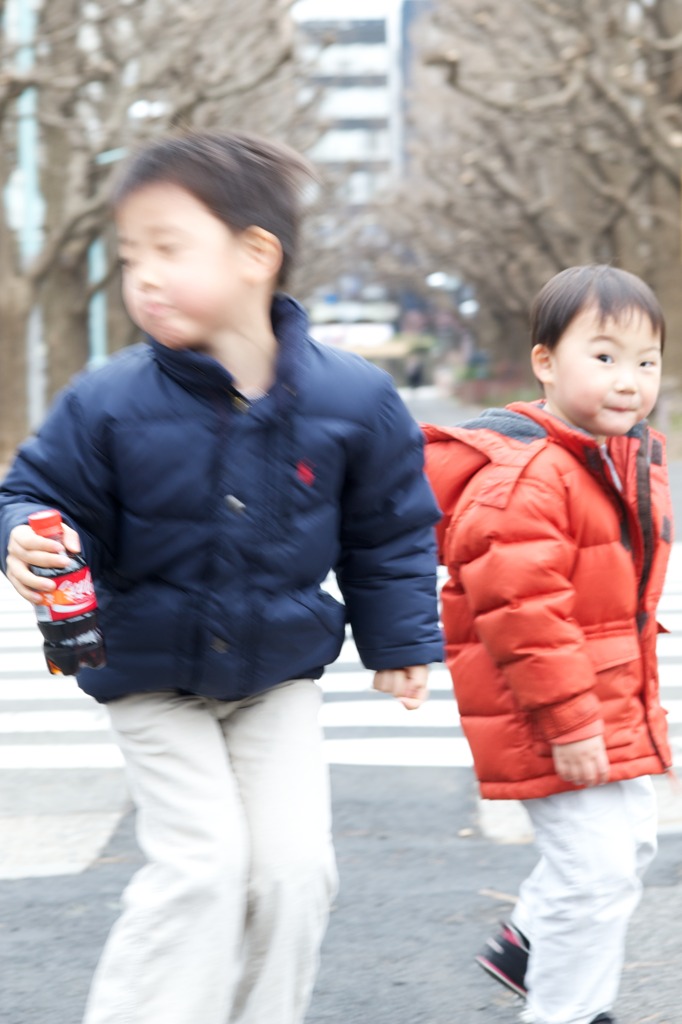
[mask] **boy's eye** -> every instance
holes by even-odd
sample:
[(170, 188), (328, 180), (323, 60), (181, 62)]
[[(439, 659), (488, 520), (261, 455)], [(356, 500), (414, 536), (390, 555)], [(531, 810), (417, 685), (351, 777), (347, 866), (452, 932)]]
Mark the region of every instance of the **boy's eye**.
[(125, 257), (119, 256), (117, 260), (119, 267), (123, 269), (127, 268), (129, 265), (129, 260)]
[(595, 356), (598, 360), (604, 363), (613, 363), (613, 357), (606, 353), (602, 353)]

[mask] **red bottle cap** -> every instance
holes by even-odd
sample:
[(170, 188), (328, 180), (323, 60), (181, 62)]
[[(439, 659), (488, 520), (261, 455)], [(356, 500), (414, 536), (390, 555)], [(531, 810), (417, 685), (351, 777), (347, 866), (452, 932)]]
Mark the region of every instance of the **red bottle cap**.
[(30, 514), (28, 517), (28, 522), (31, 527), (38, 535), (46, 537), (60, 536), (62, 532), (62, 520), (61, 515), (57, 510), (51, 509)]

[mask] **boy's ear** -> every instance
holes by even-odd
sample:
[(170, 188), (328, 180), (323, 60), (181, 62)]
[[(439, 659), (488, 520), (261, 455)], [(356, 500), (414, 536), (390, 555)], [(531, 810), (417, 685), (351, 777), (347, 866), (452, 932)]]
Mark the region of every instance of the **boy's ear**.
[(552, 351), (542, 344), (535, 344), (531, 351), (531, 364), (534, 375), (542, 384), (552, 383), (553, 379), (553, 364)]
[(283, 253), (281, 243), (275, 235), (260, 227), (253, 225), (241, 233), (240, 240), (247, 258), (247, 276), (254, 283), (259, 283), (275, 280), (279, 273), (283, 259)]

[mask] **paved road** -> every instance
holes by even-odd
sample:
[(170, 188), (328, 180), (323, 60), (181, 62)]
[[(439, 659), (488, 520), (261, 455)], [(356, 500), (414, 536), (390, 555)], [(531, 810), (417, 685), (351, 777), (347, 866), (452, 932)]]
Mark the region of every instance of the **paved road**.
[[(433, 671), (431, 701), (412, 715), (386, 697), (369, 691), (370, 676), (361, 670), (351, 640), (326, 678), (323, 722), (332, 777), (336, 842), (342, 885), (326, 941), (322, 969), (307, 1024), (459, 1024), (515, 1021), (518, 1002), (485, 978), (472, 963), (471, 954), (509, 908), (519, 882), (535, 860), (519, 805), (479, 803), (445, 670)], [(132, 817), (118, 752), (109, 735), (106, 712), (81, 695), (72, 681), (52, 679), (44, 670), (33, 612), (0, 582), (0, 880), (0, 1024), (78, 1024), (91, 970), (117, 909), (121, 888), (140, 861), (132, 833)], [(676, 946), (682, 905), (682, 798), (661, 779), (661, 848), (633, 929), (620, 1006), (620, 1024), (682, 1024), (678, 979), (682, 962)], [(677, 762), (682, 756), (682, 549), (676, 547), (660, 615), (671, 632), (660, 644), (664, 700), (669, 708)], [(426, 390), (409, 400), (417, 418), (444, 422), (463, 416)], [(682, 464), (674, 469), (675, 492), (682, 499)]]

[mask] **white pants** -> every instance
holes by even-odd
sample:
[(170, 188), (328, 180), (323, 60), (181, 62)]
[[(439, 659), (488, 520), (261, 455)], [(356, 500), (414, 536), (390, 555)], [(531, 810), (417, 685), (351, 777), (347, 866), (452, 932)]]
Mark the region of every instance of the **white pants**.
[(110, 718), (125, 758), (131, 792), (137, 806), (137, 836), (148, 863), (133, 878), (125, 892), (123, 913), (113, 928), (94, 977), (84, 1024), (300, 1024), (306, 1013), (317, 969), (319, 952), (337, 879), (332, 845), (328, 770), (323, 758), (318, 715), (322, 691), (312, 680), (294, 680), (245, 701), (224, 702), (167, 692), (130, 696), (109, 704)]
[(523, 802), (531, 818), (541, 858), (532, 873), (523, 883), (511, 921), (530, 940), (531, 952), (527, 976), (529, 1018), (540, 1024), (589, 1024), (599, 1013), (610, 1011), (616, 999), (624, 956), (627, 925), (641, 895), (641, 877), (657, 851), (657, 816), (655, 795), (651, 779), (644, 777)]

